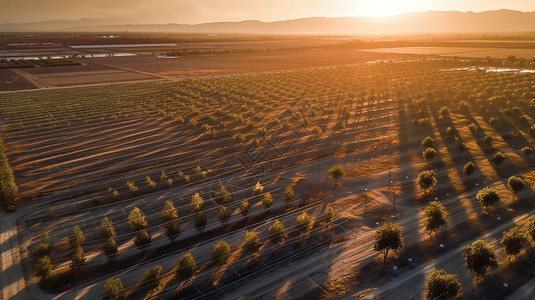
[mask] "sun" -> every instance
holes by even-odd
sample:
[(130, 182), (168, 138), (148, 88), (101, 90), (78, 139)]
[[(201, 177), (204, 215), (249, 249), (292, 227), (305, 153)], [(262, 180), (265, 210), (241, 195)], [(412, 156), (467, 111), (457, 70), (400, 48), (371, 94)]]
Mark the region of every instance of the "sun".
[(352, 3), (355, 10), (354, 14), (357, 16), (366, 17), (383, 17), (397, 15), (409, 12), (418, 11), (424, 10), (423, 9), (424, 0), (359, 0)]

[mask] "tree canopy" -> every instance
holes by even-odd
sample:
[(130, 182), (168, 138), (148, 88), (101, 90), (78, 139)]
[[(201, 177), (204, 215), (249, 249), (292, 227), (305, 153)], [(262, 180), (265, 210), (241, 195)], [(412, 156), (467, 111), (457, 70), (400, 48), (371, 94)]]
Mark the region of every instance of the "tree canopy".
[(496, 267), (498, 266), (497, 260), (495, 255), (494, 250), (485, 240), (479, 240), (466, 247), (463, 251), (463, 256), (465, 259), (468, 269), (475, 273), (477, 277), (486, 273), (489, 268)]
[(382, 251), (384, 256), (383, 259), (383, 264), (386, 264), (386, 259), (390, 249), (398, 253), (404, 246), (404, 241), (401, 233), (402, 227), (389, 222), (385, 222), (382, 226), (377, 229), (373, 239), (375, 239), (374, 248), (375, 251)]
[(461, 285), (458, 280), (457, 276), (453, 274), (449, 274), (444, 270), (434, 270), (427, 282), (425, 295), (427, 300), (445, 300), (457, 297), (461, 290)]

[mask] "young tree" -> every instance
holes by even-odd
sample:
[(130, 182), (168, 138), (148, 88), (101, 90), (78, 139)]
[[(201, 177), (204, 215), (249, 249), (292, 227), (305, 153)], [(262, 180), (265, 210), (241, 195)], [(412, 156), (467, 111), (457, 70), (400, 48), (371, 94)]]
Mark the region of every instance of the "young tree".
[(201, 197), (199, 193), (195, 193), (191, 198), (190, 204), (192, 212), (198, 212), (202, 210), (203, 208), (204, 201), (202, 197)]
[(86, 259), (85, 257), (83, 248), (81, 246), (77, 246), (74, 251), (74, 252), (72, 256), (72, 260), (70, 266), (71, 270), (75, 272), (75, 273), (79, 273), (85, 265)]
[(39, 277), (40, 277), (41, 282), (42, 282), (46, 281), (49, 277), (52, 271), (53, 267), (49, 258), (48, 255), (45, 255), (38, 259), (36, 264), (34, 267), (35, 275)]
[(150, 245), (151, 241), (151, 238), (146, 231), (146, 230), (142, 229), (144, 230), (139, 230), (136, 234), (136, 236), (134, 242), (137, 247), (142, 251), (142, 255), (146, 250), (146, 248)]
[(492, 143), (494, 139), (492, 135), (488, 134), (484, 137), (484, 141), (487, 146), (493, 145), (492, 144)]
[(436, 174), (434, 170), (428, 170), (420, 173), (418, 177), (418, 183), (420, 187), (424, 192), (425, 195), (427, 196), (429, 192), (437, 183)]
[(118, 277), (113, 277), (109, 279), (104, 283), (104, 297), (105, 299), (114, 300), (124, 299), (125, 295), (125, 291), (123, 285), (121, 281)]
[(399, 252), (404, 246), (404, 241), (401, 234), (402, 228), (400, 225), (396, 225), (389, 222), (385, 222), (382, 226), (377, 229), (373, 239), (375, 239), (374, 250), (378, 252), (383, 251), (383, 268), (386, 264), (386, 260), (388, 255), (389, 250), (394, 250), (392, 251)]
[(108, 238), (105, 244), (102, 249), (110, 261), (113, 261), (118, 252), (118, 248), (116, 244), (115, 240), (113, 237), (109, 237), (111, 238)]
[(50, 255), (51, 250), (51, 246), (49, 240), (49, 236), (47, 232), (44, 232), (41, 236), (41, 240), (39, 244), (35, 247), (34, 251), (35, 255), (39, 258), (41, 257)]
[(203, 212), (201, 211), (196, 214), (196, 216), (195, 227), (201, 231), (202, 231), (207, 224), (207, 219)]
[(534, 148), (530, 146), (527, 146), (523, 147), (521, 151), (527, 156), (529, 156), (534, 152)]
[(220, 265), (224, 265), (228, 260), (230, 256), (230, 252), (231, 248), (228, 242), (224, 241), (219, 241), (213, 245), (212, 257), (213, 261)]
[(434, 148), (435, 144), (435, 140), (429, 136), (428, 136), (422, 140), (421, 145), (424, 148)]
[(152, 268), (145, 271), (143, 276), (142, 283), (141, 285), (145, 288), (150, 290), (155, 288), (159, 285), (161, 278), (162, 267), (160, 265), (156, 265), (156, 266)]
[(330, 222), (334, 219), (335, 215), (335, 213), (333, 207), (329, 205), (327, 205), (325, 210), (323, 218), (325, 222)]
[(69, 243), (72, 248), (76, 248), (76, 247), (81, 245), (85, 240), (85, 237), (81, 230), (79, 226), (74, 226), (72, 229), (71, 233), (69, 236)]
[(292, 200), (294, 196), (294, 192), (292, 186), (290, 185), (288, 185), (285, 190), (284, 200), (286, 203)]
[(477, 192), (476, 196), (476, 200), (479, 202), (483, 209), (487, 209), (488, 207), (492, 207), (494, 204), (500, 200), (500, 198), (497, 192), (494, 188), (490, 187), (485, 187)]
[(463, 172), (468, 176), (470, 176), (475, 171), (475, 167), (474, 163), (470, 161), (471, 162), (466, 163), (463, 168)]
[(173, 201), (168, 200), (164, 205), (161, 212), (162, 216), (163, 219), (167, 222), (172, 221), (178, 219), (178, 212), (176, 208), (174, 206), (172, 202)]
[(266, 210), (268, 210), (270, 206), (271, 207), (273, 203), (273, 199), (270, 193), (268, 191), (267, 194), (266, 192), (262, 198), (262, 203)]
[(443, 205), (438, 201), (433, 201), (424, 209), (425, 223), (425, 230), (431, 234), (435, 234), (440, 228), (442, 226), (446, 223), (447, 212)]
[(244, 235), (244, 241), (243, 248), (246, 253), (253, 253), (257, 251), (261, 245), (261, 243), (258, 236), (258, 232), (254, 231), (246, 231)]
[(531, 235), (532, 240), (535, 241), (535, 214), (534, 216), (530, 216), (528, 219), (527, 226), (527, 230), (530, 237)]
[(461, 290), (461, 285), (458, 280), (457, 276), (454, 274), (449, 274), (444, 270), (435, 270), (433, 272), (428, 280), (426, 287), (426, 299), (431, 300), (445, 300), (457, 297)]
[(503, 153), (498, 151), (494, 154), (492, 159), (493, 161), (496, 165), (500, 165), (505, 159), (506, 157)]
[(144, 213), (137, 207), (135, 207), (130, 213), (128, 217), (128, 223), (130, 227), (133, 231), (138, 231), (143, 229), (147, 227), (147, 222)]
[(519, 226), (514, 226), (509, 230), (503, 232), (503, 236), (500, 244), (504, 247), (506, 252), (510, 257), (518, 255), (523, 249), (524, 245), (528, 240), (528, 237), (526, 232), (522, 230)]
[(258, 180), (256, 184), (253, 188), (253, 190), (252, 195), (255, 196), (259, 195), (263, 193), (264, 188), (259, 182)]
[(230, 203), (233, 199), (232, 195), (231, 194), (224, 185), (221, 185), (219, 190), (215, 192), (215, 201), (219, 204), (226, 204)]
[(226, 206), (222, 206), (218, 213), (218, 217), (220, 221), (220, 222), (224, 223), (225, 222), (229, 219), (231, 215), (231, 212)]
[(428, 147), (422, 152), (422, 156), (427, 160), (429, 167), (429, 163), (436, 155), (436, 150), (432, 148)]
[(116, 233), (115, 229), (114, 229), (112, 221), (105, 217), (103, 221), (101, 222), (100, 227), (100, 232), (101, 238), (106, 239), (115, 237)]
[(488, 243), (483, 240), (479, 240), (466, 247), (463, 251), (463, 256), (465, 259), (468, 269), (469, 269), (476, 274), (476, 280), (481, 275), (485, 274), (489, 268), (496, 267), (498, 266), (494, 251), (494, 250)]
[(515, 176), (511, 176), (508, 180), (508, 187), (515, 195), (518, 199), (518, 193), (525, 188), (526, 184), (522, 178)]
[(311, 229), (312, 225), (312, 219), (310, 215), (305, 212), (301, 213), (296, 219), (297, 224), (297, 228), (300, 233), (305, 233), (309, 231)]
[(241, 214), (243, 215), (247, 215), (249, 211), (249, 202), (247, 200), (243, 200), (241, 204), (239, 209), (240, 209)]
[(276, 220), (268, 229), (269, 234), (270, 238), (273, 242), (280, 242), (284, 241), (287, 237), (287, 235), (285, 231), (285, 227), (283, 223), (278, 220)]
[(334, 180), (336, 181), (341, 178), (345, 176), (345, 172), (344, 168), (340, 165), (336, 165), (332, 167), (327, 171), (329, 177)]
[(196, 267), (196, 262), (191, 252), (185, 254), (180, 258), (178, 267), (177, 272), (178, 277), (184, 279), (188, 279), (194, 276), (197, 265)]

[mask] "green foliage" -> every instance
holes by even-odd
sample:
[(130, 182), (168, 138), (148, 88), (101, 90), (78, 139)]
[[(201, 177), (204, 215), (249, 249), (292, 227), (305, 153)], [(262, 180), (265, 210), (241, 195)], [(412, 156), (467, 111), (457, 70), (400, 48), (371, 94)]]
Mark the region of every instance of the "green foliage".
[(190, 205), (192, 213), (193, 212), (200, 212), (203, 208), (204, 201), (202, 197), (201, 197), (199, 193), (195, 193), (191, 198)]
[(484, 140), (485, 144), (489, 146), (493, 144), (492, 143), (494, 139), (492, 135), (488, 134), (486, 136), (485, 134)]
[(308, 214), (305, 212), (303, 212), (303, 213), (298, 216), (297, 216), (296, 220), (297, 224), (297, 228), (299, 232), (304, 233), (308, 232), (311, 228), (312, 224), (312, 217)]
[(70, 267), (72, 271), (76, 272), (80, 272), (81, 270), (85, 265), (86, 259), (85, 257), (83, 248), (81, 246), (77, 246), (74, 251), (71, 262)]
[(427, 148), (434, 148), (435, 144), (435, 140), (429, 136), (428, 136), (422, 140), (421, 145), (422, 147)]
[(511, 176), (508, 180), (508, 188), (516, 194), (522, 190), (526, 187), (526, 184), (522, 178), (515, 176)]
[(207, 219), (203, 212), (201, 211), (196, 214), (195, 225), (195, 227), (201, 230), (207, 225)]
[(34, 267), (34, 272), (36, 276), (40, 277), (41, 281), (46, 281), (49, 277), (52, 271), (53, 267), (51, 263), (50, 258), (46, 255), (45, 255), (38, 259), (36, 264)]
[(500, 200), (499, 194), (497, 192), (494, 188), (490, 187), (485, 187), (477, 192), (476, 197), (476, 199), (484, 209), (485, 209), (492, 206), (497, 202)]
[(138, 187), (132, 182), (131, 181), (127, 181), (126, 184), (127, 188), (134, 194), (137, 193), (138, 189)]
[(389, 222), (385, 222), (382, 226), (377, 229), (374, 236), (375, 241), (374, 246), (374, 250), (378, 252), (383, 250), (383, 264), (386, 264), (386, 259), (388, 255), (389, 250), (393, 251), (398, 252), (404, 247), (404, 241), (401, 234), (403, 228), (399, 225), (396, 225)]
[(231, 215), (231, 211), (225, 206), (222, 206), (218, 213), (218, 217), (220, 221), (221, 222), (225, 222), (229, 219)]
[(167, 224), (166, 229), (166, 236), (173, 242), (176, 237), (180, 234), (180, 228), (177, 221), (171, 221)]
[(237, 143), (241, 143), (245, 141), (245, 135), (240, 133), (237, 133), (233, 135), (232, 139)]
[(433, 201), (424, 209), (425, 227), (426, 231), (432, 233), (436, 233), (440, 228), (442, 226), (446, 223), (447, 212), (443, 205), (438, 201)]
[(137, 247), (144, 252), (151, 242), (151, 238), (146, 231), (147, 230), (139, 230), (136, 234), (136, 236), (134, 242)]
[(268, 229), (270, 239), (274, 242), (279, 242), (284, 241), (287, 237), (287, 235), (285, 231), (285, 227), (283, 223), (278, 220), (276, 220)]
[(258, 236), (258, 232), (254, 231), (246, 231), (244, 234), (244, 241), (243, 248), (246, 253), (252, 253), (257, 252), (259, 248), (261, 245), (261, 243)]
[(249, 211), (249, 202), (246, 200), (245, 200), (240, 204), (240, 208), (239, 208), (242, 215), (246, 215)]
[(426, 195), (437, 183), (436, 174), (434, 170), (428, 170), (420, 173), (418, 177), (418, 183), (419, 187), (423, 190)]
[(457, 297), (461, 290), (461, 285), (458, 280), (457, 276), (454, 274), (449, 274), (444, 270), (434, 270), (427, 282), (425, 295), (426, 299), (431, 300), (445, 300)]
[(424, 150), (423, 149), (422, 156), (428, 161), (433, 159), (436, 155), (437, 151), (433, 148), (432, 148), (429, 147)]
[(444, 106), (439, 109), (438, 114), (440, 119), (449, 120), (450, 118), (450, 113), (451, 113), (449, 108), (445, 106)]
[(144, 213), (137, 207), (135, 207), (130, 213), (128, 217), (128, 223), (131, 229), (131, 230), (136, 231), (142, 230), (142, 229), (146, 228), (148, 224), (145, 217)]
[(111, 237), (107, 239), (105, 244), (102, 249), (106, 255), (109, 259), (112, 259), (117, 255), (118, 251), (118, 247), (117, 247), (115, 239), (112, 237)]
[(156, 183), (149, 177), (151, 176), (146, 176), (145, 181), (150, 188), (154, 190), (155, 188), (156, 190)]
[(221, 185), (219, 190), (215, 192), (215, 201), (219, 204), (226, 204), (230, 203), (233, 199), (232, 195), (231, 194), (224, 185)]
[(224, 265), (228, 260), (230, 256), (230, 252), (231, 248), (228, 242), (224, 241), (219, 241), (213, 245), (212, 256), (213, 261), (220, 265)]
[(463, 256), (465, 259), (468, 269), (475, 273), (477, 277), (486, 273), (489, 268), (496, 267), (498, 266), (494, 251), (494, 250), (488, 243), (483, 240), (479, 240), (466, 247), (463, 251)]
[(252, 195), (255, 196), (262, 194), (264, 190), (264, 188), (259, 182), (258, 180), (256, 184), (253, 188), (253, 190)]
[(325, 210), (323, 218), (325, 222), (330, 222), (334, 219), (335, 215), (335, 213), (333, 207), (329, 205), (327, 205)]
[(13, 171), (9, 163), (9, 161), (6, 155), (6, 149), (2, 139), (0, 137), (0, 200), (3, 204), (8, 210), (12, 210), (16, 208), (18, 204), (18, 188), (15, 182), (15, 179)]
[(510, 230), (503, 232), (503, 237), (500, 243), (505, 249), (506, 253), (510, 256), (514, 256), (519, 254), (524, 248), (524, 244), (528, 241), (528, 237), (526, 232), (522, 230), (519, 226), (513, 226)]
[(115, 229), (114, 229), (112, 221), (105, 217), (103, 221), (101, 222), (99, 230), (100, 230), (100, 234), (101, 238), (106, 239), (115, 237), (116, 233)]
[(534, 242), (535, 242), (535, 214), (534, 216), (530, 216), (528, 219), (527, 226), (527, 232)]
[(39, 244), (35, 247), (34, 252), (35, 255), (39, 258), (41, 257), (50, 255), (51, 250), (51, 246), (49, 240), (49, 236), (47, 232), (44, 232), (41, 236), (41, 240)]
[(269, 207), (271, 207), (273, 203), (273, 198), (269, 192), (267, 193), (265, 193), (262, 198), (262, 203), (265, 208), (265, 209), (269, 209)]
[(289, 185), (285, 188), (284, 201), (287, 202), (288, 202), (292, 200), (294, 196), (293, 186)]
[(345, 171), (342, 165), (335, 165), (328, 170), (327, 173), (330, 178), (334, 180), (337, 180), (345, 176)]
[(497, 165), (499, 165), (504, 161), (506, 157), (503, 153), (498, 151), (498, 152), (495, 153), (492, 158), (493, 162)]
[(68, 239), (69, 241), (69, 243), (72, 248), (76, 248), (76, 247), (81, 245), (85, 240), (85, 237), (81, 230), (79, 226), (75, 226), (73, 227)]
[(166, 182), (168, 178), (168, 177), (165, 171), (163, 169), (162, 172), (160, 176), (160, 181), (162, 182)]
[(196, 262), (191, 252), (185, 254), (180, 258), (178, 267), (177, 272), (178, 277), (184, 279), (188, 279), (195, 275), (195, 271), (197, 267)]
[(148, 289), (152, 289), (158, 286), (161, 279), (162, 267), (158, 265), (154, 267), (145, 271), (142, 280), (142, 286)]
[(463, 172), (468, 176), (470, 176), (475, 171), (475, 167), (474, 163), (470, 161), (471, 162), (466, 163), (463, 168)]
[(125, 291), (123, 285), (121, 281), (118, 277), (114, 277), (109, 279), (104, 283), (104, 299), (113, 300), (125, 299)]
[(177, 209), (174, 206), (171, 200), (167, 200), (162, 209), (162, 218), (167, 222), (175, 220), (179, 217)]

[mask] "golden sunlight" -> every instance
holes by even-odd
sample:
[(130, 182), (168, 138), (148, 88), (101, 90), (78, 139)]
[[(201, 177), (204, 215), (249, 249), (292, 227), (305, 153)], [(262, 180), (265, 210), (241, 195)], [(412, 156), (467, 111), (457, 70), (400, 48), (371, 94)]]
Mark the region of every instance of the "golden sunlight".
[(409, 12), (425, 10), (426, 1), (420, 0), (407, 0), (403, 1), (395, 0), (375, 0), (371, 1), (367, 0), (359, 0), (354, 4), (355, 10), (353, 13), (355, 16), (368, 17), (384, 17), (397, 15)]

